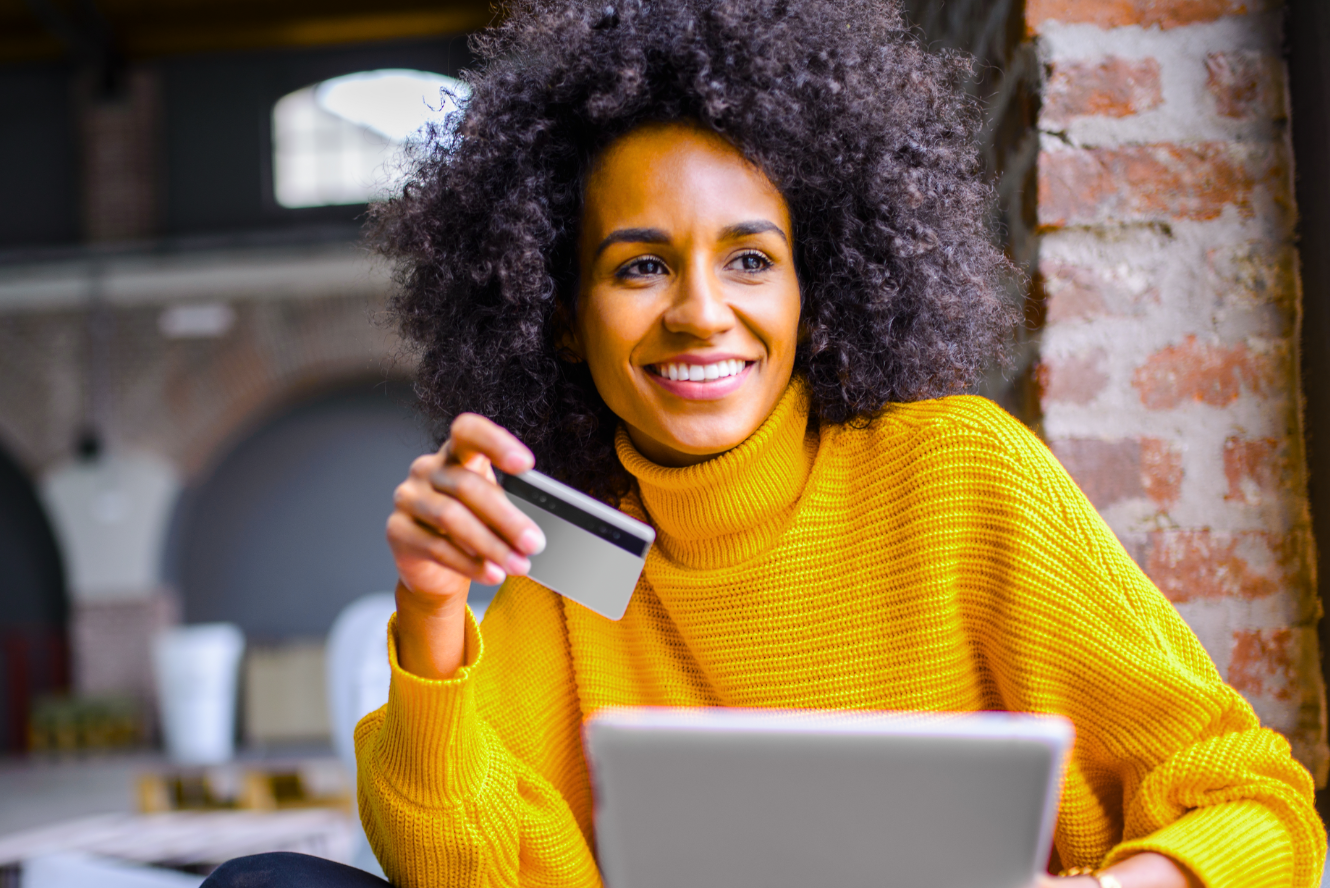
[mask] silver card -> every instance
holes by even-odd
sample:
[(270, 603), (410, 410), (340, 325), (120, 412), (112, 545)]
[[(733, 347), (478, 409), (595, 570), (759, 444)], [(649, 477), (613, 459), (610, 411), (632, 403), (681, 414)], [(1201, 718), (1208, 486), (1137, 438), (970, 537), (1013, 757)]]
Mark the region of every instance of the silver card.
[(648, 551), (655, 538), (655, 529), (535, 470), (515, 475), (503, 475), (500, 482), (512, 503), (540, 527), (548, 543), (541, 553), (531, 556), (530, 577), (550, 589), (610, 619), (621, 620), (642, 571)]

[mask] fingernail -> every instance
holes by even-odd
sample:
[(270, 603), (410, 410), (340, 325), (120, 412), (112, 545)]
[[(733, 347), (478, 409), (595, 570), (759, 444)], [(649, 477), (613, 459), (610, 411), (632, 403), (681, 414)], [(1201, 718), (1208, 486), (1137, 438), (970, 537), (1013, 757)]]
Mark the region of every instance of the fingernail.
[(518, 540), (519, 548), (529, 555), (534, 555), (542, 553), (546, 546), (546, 539), (542, 532), (537, 528), (528, 528), (521, 533)]
[(512, 451), (507, 456), (507, 462), (519, 471), (525, 471), (533, 468), (534, 462), (533, 458), (529, 454), (519, 451)]
[(496, 585), (500, 583), (504, 580), (505, 576), (503, 569), (498, 565), (492, 562), (487, 561), (482, 576), (483, 585)]
[(505, 560), (505, 566), (509, 574), (525, 575), (530, 570), (530, 562), (525, 558), (516, 554), (510, 554)]

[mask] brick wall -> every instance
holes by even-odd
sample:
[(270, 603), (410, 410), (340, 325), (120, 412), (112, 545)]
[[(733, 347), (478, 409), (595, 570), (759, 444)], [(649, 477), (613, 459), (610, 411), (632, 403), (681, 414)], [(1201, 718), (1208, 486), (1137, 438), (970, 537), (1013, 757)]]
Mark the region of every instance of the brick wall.
[(111, 93), (98, 88), (93, 78), (86, 78), (76, 87), (78, 116), (81, 129), (83, 219), (86, 238), (92, 242), (147, 238), (156, 233), (159, 212), (160, 146), (160, 86), (156, 70), (136, 66), (123, 73), (123, 82)]
[(1279, 3), (1257, 0), (1028, 0), (1027, 25), (1046, 66), (1037, 195), (1041, 241), (1036, 284), (1045, 296), (1038, 394), (1045, 438), (1128, 548), (1196, 631), (1226, 678), (1252, 703), (1264, 722), (1288, 735), (1298, 757), (1324, 784), (1327, 765), (1324, 692), (1316, 632), (1315, 556), (1306, 493), (1298, 356), (1301, 298), (1294, 235), (1296, 221)]
[(228, 303), (235, 314), (234, 326), (221, 337), (170, 339), (160, 329), (162, 305), (105, 306), (105, 367), (91, 367), (90, 324), (95, 308), (0, 313), (0, 444), (36, 475), (71, 457), (79, 432), (88, 421), (94, 383), (103, 386), (109, 401), (99, 418), (108, 447), (149, 451), (172, 461), (187, 482), (235, 438), (271, 413), (308, 394), (349, 379), (407, 377), (412, 363), (383, 314), (383, 299), (356, 295), (301, 299), (248, 299)]
[[(255, 425), (308, 394), (347, 381), (410, 376), (411, 363), (391, 327), (382, 318), (383, 294), (354, 293), (310, 298), (246, 298), (227, 302), (235, 320), (222, 335), (182, 339), (164, 335), (162, 320), (169, 307), (159, 304), (121, 304), (0, 312), (0, 444), (38, 477), (71, 460), (78, 433), (95, 417), (109, 451), (146, 451), (170, 462), (187, 484)], [(179, 618), (174, 591), (167, 588), (130, 589), (115, 597), (92, 599), (71, 587), (70, 620), (74, 689), (83, 694), (126, 694), (138, 700), (149, 717), (153, 711), (153, 682), (149, 641), (156, 632)], [(104, 338), (100, 350), (91, 346), (96, 334)], [(94, 411), (97, 391), (106, 402)]]

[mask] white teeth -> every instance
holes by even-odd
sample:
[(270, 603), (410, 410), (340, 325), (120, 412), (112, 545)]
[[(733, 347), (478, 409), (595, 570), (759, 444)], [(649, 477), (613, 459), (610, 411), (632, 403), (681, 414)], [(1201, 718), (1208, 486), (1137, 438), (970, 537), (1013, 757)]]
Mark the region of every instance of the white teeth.
[(746, 361), (732, 359), (705, 365), (671, 363), (654, 365), (658, 373), (672, 380), (693, 381), (709, 381), (739, 375), (745, 369)]

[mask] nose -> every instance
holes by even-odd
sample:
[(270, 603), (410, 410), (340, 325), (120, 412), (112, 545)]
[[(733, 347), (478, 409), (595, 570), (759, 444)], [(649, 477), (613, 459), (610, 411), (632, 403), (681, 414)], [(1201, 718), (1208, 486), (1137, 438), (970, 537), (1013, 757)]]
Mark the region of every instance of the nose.
[(723, 287), (715, 274), (704, 267), (687, 268), (677, 280), (675, 298), (663, 317), (664, 326), (671, 332), (690, 334), (702, 339), (708, 339), (729, 329), (735, 322), (735, 315), (724, 298)]

